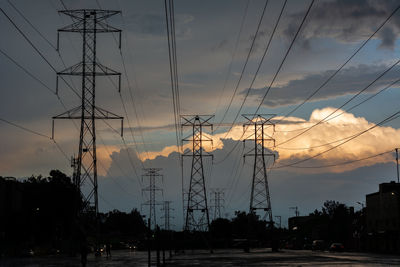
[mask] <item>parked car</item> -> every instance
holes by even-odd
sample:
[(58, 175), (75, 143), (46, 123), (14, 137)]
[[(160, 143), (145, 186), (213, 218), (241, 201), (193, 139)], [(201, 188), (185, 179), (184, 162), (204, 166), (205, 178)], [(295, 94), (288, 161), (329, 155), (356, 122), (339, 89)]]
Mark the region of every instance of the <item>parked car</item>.
[(324, 240), (314, 240), (312, 244), (312, 250), (315, 251), (315, 250), (319, 250), (323, 251), (325, 248), (325, 244)]
[(330, 251), (339, 252), (344, 251), (344, 247), (342, 243), (332, 243), (329, 249)]
[(20, 251), (20, 256), (25, 257), (32, 257), (34, 256), (34, 252), (33, 249), (29, 248), (25, 248)]

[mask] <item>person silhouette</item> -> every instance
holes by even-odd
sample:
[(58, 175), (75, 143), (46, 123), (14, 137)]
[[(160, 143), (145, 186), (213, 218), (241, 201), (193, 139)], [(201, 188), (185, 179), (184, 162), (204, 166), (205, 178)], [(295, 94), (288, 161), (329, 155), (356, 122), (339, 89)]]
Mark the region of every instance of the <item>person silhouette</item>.
[(108, 242), (106, 245), (106, 255), (107, 259), (109, 257), (111, 257), (111, 244)]

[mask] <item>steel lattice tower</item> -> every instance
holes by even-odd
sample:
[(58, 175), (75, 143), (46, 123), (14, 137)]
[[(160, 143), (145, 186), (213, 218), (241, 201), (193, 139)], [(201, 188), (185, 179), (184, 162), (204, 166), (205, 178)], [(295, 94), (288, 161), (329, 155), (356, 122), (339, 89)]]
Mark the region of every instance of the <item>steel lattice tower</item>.
[(142, 192), (149, 192), (149, 200), (143, 203), (142, 205), (150, 206), (149, 207), (149, 217), (152, 228), (152, 229), (156, 229), (157, 225), (156, 216), (156, 211), (155, 206), (157, 205), (161, 205), (161, 203), (156, 201), (156, 192), (158, 191), (162, 192), (162, 189), (156, 186), (156, 178), (164, 177), (158, 173), (163, 169), (157, 168), (145, 168), (147, 169), (143, 169), (147, 172), (141, 177), (145, 178), (143, 177), (149, 178), (149, 186), (146, 187), (142, 189)]
[(170, 220), (172, 218), (174, 218), (170, 215), (170, 211), (173, 210), (170, 206), (171, 202), (172, 201), (164, 201), (163, 204), (163, 208), (160, 210), (164, 211), (164, 215), (160, 218), (164, 219), (164, 230), (168, 230), (167, 231), (171, 230), (170, 225), (171, 227)]
[[(98, 210), (98, 193), (96, 143), (96, 138), (95, 119), (116, 119), (121, 120), (121, 126), (123, 129), (123, 117), (122, 117), (96, 106), (95, 102), (96, 88), (96, 76), (104, 76), (113, 75), (118, 77), (119, 89), (120, 89), (121, 74), (97, 62), (96, 45), (97, 47), (96, 38), (97, 33), (101, 33), (114, 32), (119, 33), (121, 41), (121, 30), (115, 28), (105, 23), (106, 19), (112, 16), (120, 13), (120, 11), (115, 11), (91, 9), (83, 9), (79, 10), (67, 10), (59, 11), (59, 13), (69, 16), (73, 20), (72, 24), (58, 30), (57, 45), (57, 50), (59, 45), (59, 36), (60, 32), (72, 32), (81, 34), (82, 38), (82, 61), (62, 71), (57, 73), (57, 94), (58, 92), (58, 78), (60, 75), (81, 76), (81, 104), (77, 107), (53, 117), (53, 136), (54, 134), (54, 119), (80, 119), (80, 132), (79, 149), (76, 165), (76, 184), (80, 189), (83, 200), (81, 208), (81, 212), (94, 212), (97, 218)], [(88, 192), (83, 192), (82, 187), (85, 183), (89, 183), (89, 188)]]
[(211, 203), (210, 207), (213, 208), (214, 213), (213, 220), (220, 218), (222, 218), (221, 213), (221, 208), (223, 208), (224, 201), (223, 196), (224, 198), (224, 190), (222, 189), (214, 188), (216, 189), (211, 189), (211, 195), (212, 195), (211, 199)]
[(78, 189), (79, 185), (77, 179), (77, 173), (78, 161), (77, 157), (73, 156), (72, 158), (71, 156), (71, 168), (73, 169), (73, 173), (72, 177), (73, 179), (73, 183)]
[(213, 126), (209, 121), (215, 116), (211, 115), (198, 115), (192, 116), (190, 115), (181, 116), (182, 124), (181, 122), (182, 127), (192, 127), (192, 133), (190, 137), (182, 140), (183, 141), (187, 141), (192, 143), (192, 152), (185, 153), (181, 156), (188, 156), (192, 157), (192, 161), (190, 181), (187, 200), (185, 226), (185, 230), (194, 231), (207, 231), (209, 228), (209, 214), (203, 165), (203, 157), (212, 157), (214, 156), (204, 151), (203, 146), (203, 142), (212, 142), (212, 139), (203, 132), (203, 127), (210, 127), (213, 131)]
[(244, 141), (254, 141), (254, 148), (247, 152), (243, 157), (250, 156), (254, 157), (254, 164), (252, 182), (250, 202), (250, 213), (256, 213), (257, 209), (265, 212), (263, 219), (268, 218), (271, 227), (273, 224), (273, 220), (267, 174), (267, 164), (265, 158), (268, 157), (272, 157), (275, 161), (275, 154), (270, 153), (266, 153), (266, 146), (275, 146), (275, 141), (272, 137), (276, 126), (270, 120), (275, 116), (271, 114), (244, 114), (243, 117), (247, 119), (247, 123), (243, 124), (243, 127), (245, 134), (250, 127), (254, 132), (245, 138)]

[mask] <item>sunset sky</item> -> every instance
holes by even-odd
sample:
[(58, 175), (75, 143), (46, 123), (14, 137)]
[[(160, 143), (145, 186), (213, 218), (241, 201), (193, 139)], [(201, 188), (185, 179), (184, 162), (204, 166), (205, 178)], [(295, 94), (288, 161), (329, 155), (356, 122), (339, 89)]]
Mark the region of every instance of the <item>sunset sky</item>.
[[(214, 114), (214, 133), (208, 132), (214, 143), (205, 149), (214, 154), (214, 162), (205, 159), (206, 188), (225, 188), (225, 214), (230, 218), (236, 210), (248, 210), (253, 161), (242, 154), (250, 148), (250, 144), (242, 145), (244, 117), (240, 116), (235, 120), (236, 114), (253, 113), (274, 114), (276, 147), (267, 147), (279, 155), (274, 165), (269, 164), (269, 182), (273, 215), (282, 216), (282, 222), (295, 213), (289, 207), (297, 206), (302, 216), (322, 206), (324, 200), (336, 200), (360, 208), (356, 202), (365, 202), (365, 195), (377, 191), (379, 183), (397, 180), (394, 149), (400, 146), (399, 91), (400, 67), (396, 64), (399, 60), (400, 10), (396, 12), (335, 76), (305, 103), (288, 116), (289, 112), (298, 106), (335, 73), (385, 21), (399, 5), (399, 1), (329, 0), (316, 0), (278, 74), (274, 77), (311, 2), (307, 1), (288, 0), (256, 79), (248, 91), (284, 3), (284, 0), (269, 0), (264, 16), (236, 94), (234, 92), (250, 49), (265, 2), (260, 0), (175, 0), (176, 40), (181, 114)], [(122, 101), (115, 87), (107, 78), (98, 77), (96, 93), (97, 105), (125, 117), (124, 140), (113, 130), (121, 127), (118, 122), (109, 122), (113, 129), (101, 121), (96, 122), (97, 132), (100, 211), (116, 209), (127, 211), (139, 207), (147, 199), (140, 190), (147, 184), (141, 177), (144, 167), (163, 168), (164, 179), (159, 184), (165, 192), (157, 198), (173, 201), (175, 228), (182, 226), (181, 174), (174, 122), (165, 18), (164, 1), (46, 0), (37, 1), (19, 0), (1, 0), (0, 6), (58, 72), (64, 69), (63, 60), (68, 67), (81, 60), (81, 39), (79, 35), (64, 33), (60, 36), (60, 55), (55, 50), (58, 29), (71, 23), (70, 19), (57, 13), (64, 5), (70, 9), (97, 8), (121, 10), (123, 14), (109, 18), (108, 23), (122, 30), (122, 51), (118, 51), (117, 36), (102, 34), (98, 36), (98, 57), (101, 63), (122, 73)], [(58, 169), (70, 175), (72, 171), (68, 158), (78, 152), (79, 122), (55, 121), (55, 139), (65, 156), (51, 140), (6, 123), (5, 120), (44, 135), (51, 136), (52, 117), (65, 111), (55, 94), (56, 73), (20, 34), (4, 14), (0, 12), (0, 73), (1, 87), (0, 110), (0, 176), (27, 177), (31, 175), (48, 174), (51, 169)], [(68, 109), (80, 105), (79, 98), (61, 81), (59, 97)], [(190, 161), (184, 160), (184, 188), (188, 186)], [(73, 83), (80, 92), (80, 80), (73, 77)], [(261, 102), (273, 79), (273, 83), (265, 99)], [(227, 109), (233, 95), (232, 105)], [(240, 109), (247, 92), (248, 96)], [(127, 72), (125, 76), (123, 61)]]

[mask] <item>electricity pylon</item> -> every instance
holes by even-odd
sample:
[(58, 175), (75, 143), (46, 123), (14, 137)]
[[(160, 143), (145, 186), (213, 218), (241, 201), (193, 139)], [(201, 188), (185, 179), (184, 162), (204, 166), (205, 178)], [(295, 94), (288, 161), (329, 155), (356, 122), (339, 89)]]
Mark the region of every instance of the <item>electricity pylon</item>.
[(220, 218), (222, 218), (221, 213), (221, 208), (223, 208), (224, 200), (224, 191), (223, 189), (215, 188), (213, 189), (211, 189), (211, 200), (210, 198), (211, 203), (210, 208), (212, 208), (214, 212), (213, 220)]
[(272, 137), (276, 126), (270, 120), (275, 116), (271, 114), (242, 114), (243, 117), (249, 121), (243, 125), (243, 127), (245, 134), (250, 127), (254, 132), (245, 138), (243, 142), (248, 141), (254, 141), (254, 148), (247, 152), (244, 157), (250, 156), (254, 157), (254, 162), (252, 182), (250, 202), (250, 213), (255, 213), (260, 210), (265, 212), (263, 217), (264, 221), (268, 217), (271, 228), (273, 225), (273, 220), (267, 174), (267, 164), (265, 159), (266, 157), (275, 159), (275, 154), (266, 152), (266, 146), (275, 146), (275, 141)]
[(171, 201), (164, 201), (163, 204), (163, 208), (160, 210), (164, 211), (164, 215), (160, 218), (164, 219), (164, 230), (168, 230), (167, 231), (171, 230), (170, 225), (171, 227), (170, 220), (172, 218), (174, 217), (170, 215), (170, 211), (174, 209), (170, 207)]
[(149, 224), (150, 229), (154, 229), (155, 230), (157, 226), (156, 215), (156, 211), (155, 206), (157, 205), (161, 205), (161, 203), (156, 201), (156, 192), (158, 191), (162, 192), (162, 189), (156, 186), (156, 178), (164, 177), (159, 173), (162, 169), (160, 168), (145, 168), (146, 173), (142, 176), (142, 178), (146, 177), (149, 178), (149, 186), (146, 187), (142, 189), (142, 192), (149, 192), (149, 200), (143, 203), (142, 205), (150, 206), (149, 207), (149, 212), (150, 226)]
[[(57, 45), (57, 51), (59, 46), (59, 36), (60, 32), (70, 32), (79, 33), (82, 37), (82, 61), (62, 71), (57, 73), (57, 94), (58, 92), (58, 77), (62, 75), (77, 76), (81, 76), (81, 104), (77, 107), (53, 117), (53, 137), (54, 135), (54, 119), (76, 119), (80, 120), (80, 134), (78, 155), (76, 165), (76, 184), (80, 190), (83, 200), (81, 208), (81, 212), (90, 213), (94, 213), (97, 218), (98, 211), (98, 192), (96, 144), (96, 138), (95, 119), (116, 119), (121, 121), (121, 136), (123, 127), (123, 117), (96, 106), (95, 102), (96, 84), (96, 76), (106, 76), (111, 75), (118, 76), (120, 87), (121, 74), (97, 62), (96, 45), (97, 47), (97, 33), (115, 32), (121, 34), (121, 30), (115, 28), (105, 23), (106, 19), (112, 16), (120, 13), (120, 11), (115, 11), (91, 9), (82, 9), (78, 10), (64, 10), (59, 13), (72, 17), (73, 23), (58, 30)], [(82, 191), (82, 187), (87, 181), (90, 185)]]
[(78, 161), (77, 157), (73, 156), (71, 158), (71, 167), (73, 170), (72, 178), (73, 182), (73, 184), (77, 187), (75, 188), (79, 188), (79, 185), (77, 179), (77, 173)]
[(184, 138), (182, 142), (192, 142), (192, 152), (183, 153), (182, 157), (188, 156), (192, 157), (191, 173), (188, 194), (187, 201), (185, 225), (185, 230), (192, 231), (207, 231), (209, 228), (209, 215), (203, 164), (203, 157), (212, 157), (214, 156), (204, 151), (203, 142), (212, 142), (212, 138), (203, 132), (203, 127), (210, 127), (213, 131), (213, 126), (209, 121), (215, 116), (211, 115), (181, 115), (182, 124), (181, 122), (182, 127), (192, 127), (192, 134), (188, 138)]

